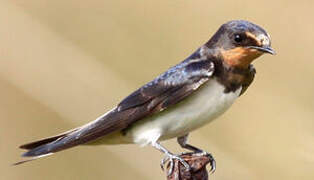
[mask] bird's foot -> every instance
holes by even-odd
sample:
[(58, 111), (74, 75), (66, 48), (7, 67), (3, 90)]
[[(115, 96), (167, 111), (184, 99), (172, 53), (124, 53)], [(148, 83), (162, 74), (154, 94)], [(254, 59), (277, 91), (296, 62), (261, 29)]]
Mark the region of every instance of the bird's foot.
[(207, 156), (210, 160), (211, 169), (209, 171), (210, 173), (214, 173), (216, 169), (216, 162), (214, 158), (211, 153), (209, 153), (205, 151), (201, 150), (202, 151), (190, 152), (182, 152), (180, 155), (180, 156), (185, 155), (191, 155), (200, 156), (198, 157), (203, 156)]
[(182, 158), (180, 156), (169, 153), (167, 153), (165, 157), (161, 160), (161, 165), (160, 163), (162, 170), (168, 169), (166, 166), (167, 165), (169, 165), (169, 168), (167, 175), (168, 175), (168, 176), (172, 174), (174, 167), (174, 161), (175, 159), (179, 161), (186, 169), (188, 171), (190, 171), (190, 165)]

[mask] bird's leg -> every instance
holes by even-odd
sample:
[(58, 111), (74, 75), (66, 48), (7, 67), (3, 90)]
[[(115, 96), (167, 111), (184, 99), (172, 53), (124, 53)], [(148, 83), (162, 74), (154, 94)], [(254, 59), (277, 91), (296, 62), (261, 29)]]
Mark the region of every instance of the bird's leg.
[[(177, 141), (181, 147), (189, 150), (193, 151), (193, 154), (201, 156), (206, 155), (210, 158), (210, 162), (211, 168), (210, 172), (214, 172), (216, 168), (216, 162), (214, 158), (211, 154), (187, 143), (188, 138), (188, 134), (185, 135), (177, 138)], [(187, 153), (181, 153), (184, 154), (190, 154), (189, 152)]]
[(165, 156), (161, 161), (161, 167), (164, 171), (165, 168), (166, 170), (165, 165), (169, 160), (170, 169), (169, 167), (168, 175), (171, 175), (173, 171), (174, 167), (174, 159), (177, 159), (188, 171), (190, 170), (190, 166), (189, 165), (185, 160), (178, 156), (173, 154), (170, 152), (165, 148), (158, 142), (154, 142), (150, 144), (152, 145), (152, 146), (160, 151), (165, 154)]
[(201, 152), (205, 152), (204, 151), (198, 148), (187, 143), (188, 138), (188, 134), (185, 135), (177, 138), (177, 141), (181, 147), (192, 151), (195, 152), (199, 152), (197, 153)]

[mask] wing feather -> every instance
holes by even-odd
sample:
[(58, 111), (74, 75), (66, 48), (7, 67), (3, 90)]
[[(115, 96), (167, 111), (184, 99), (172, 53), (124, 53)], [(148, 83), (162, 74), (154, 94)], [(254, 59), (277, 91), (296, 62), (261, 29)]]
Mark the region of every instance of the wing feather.
[(30, 150), (22, 155), (24, 156), (31, 157), (43, 155), (60, 151), (77, 145), (86, 143), (97, 139), (115, 131), (120, 131), (128, 127), (133, 123), (153, 114), (154, 113), (159, 112), (181, 101), (192, 93), (211, 78), (214, 72), (214, 64), (211, 60), (193, 59), (187, 59), (158, 77), (137, 90), (120, 102), (118, 106), (114, 109), (90, 123), (60, 136), (58, 136), (45, 140), (45, 139), (37, 142), (28, 144), (20, 147)]

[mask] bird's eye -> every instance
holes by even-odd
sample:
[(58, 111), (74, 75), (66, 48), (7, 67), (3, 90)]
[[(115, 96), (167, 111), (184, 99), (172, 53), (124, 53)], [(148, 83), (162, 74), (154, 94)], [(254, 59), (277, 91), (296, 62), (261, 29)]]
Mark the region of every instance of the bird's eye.
[(241, 35), (237, 34), (234, 36), (234, 38), (235, 42), (239, 43), (243, 41), (243, 37)]

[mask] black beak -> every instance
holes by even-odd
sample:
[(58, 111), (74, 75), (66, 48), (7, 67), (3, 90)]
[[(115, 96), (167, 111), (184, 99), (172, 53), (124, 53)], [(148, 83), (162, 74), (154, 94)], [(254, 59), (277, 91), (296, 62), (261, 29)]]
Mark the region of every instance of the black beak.
[(270, 53), (268, 54), (276, 55), (276, 52), (270, 47), (264, 47), (252, 46), (247, 47), (249, 48), (256, 49), (264, 53)]

